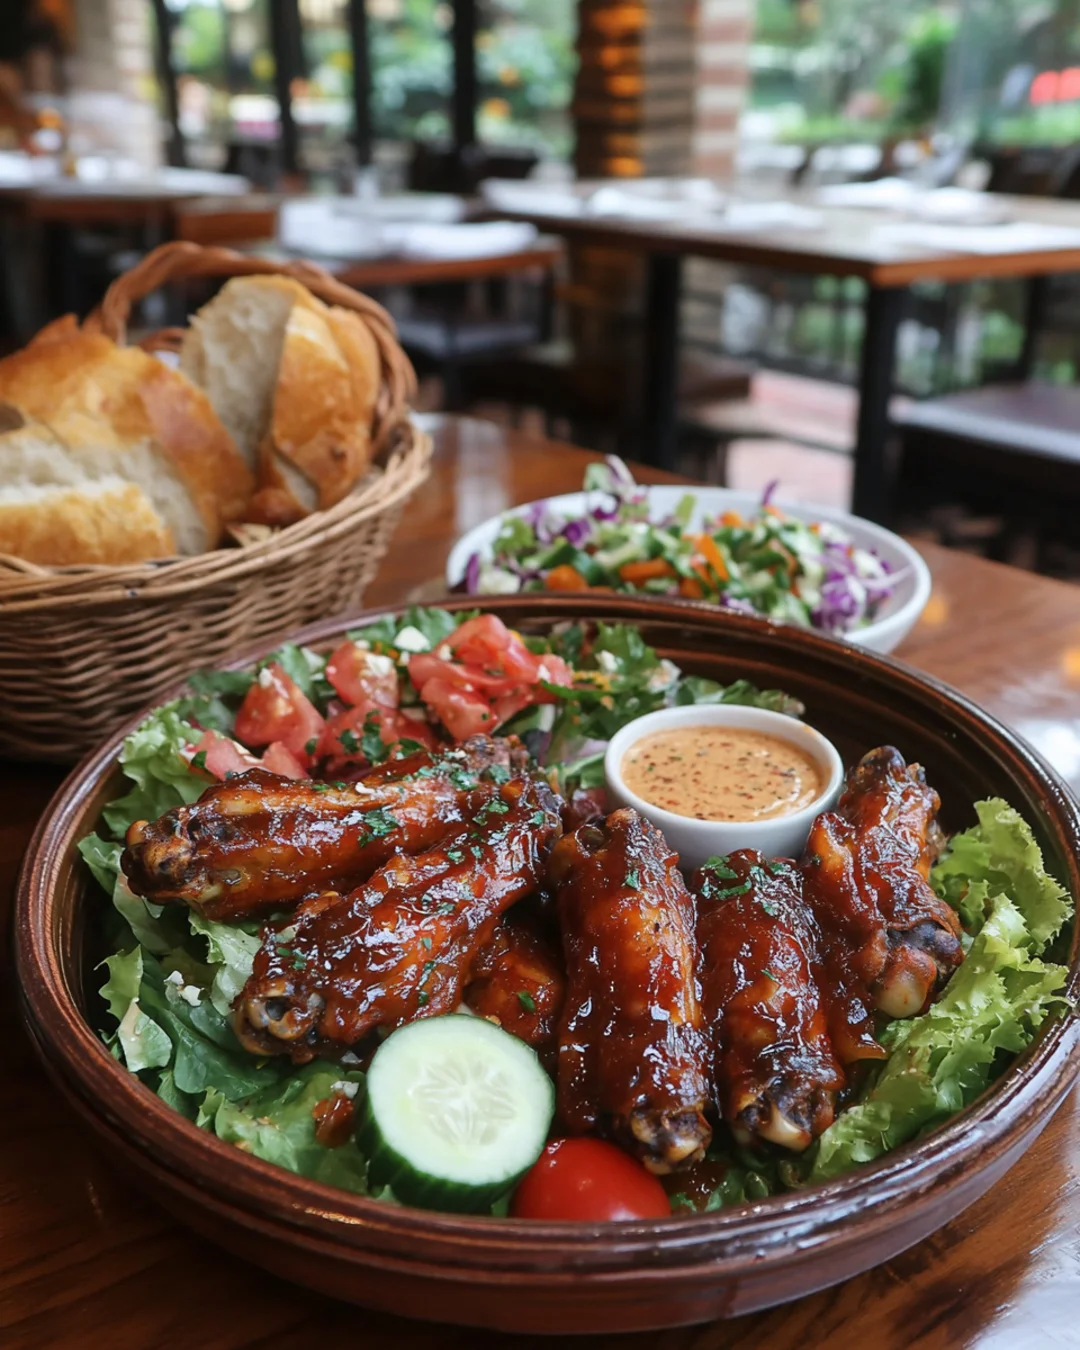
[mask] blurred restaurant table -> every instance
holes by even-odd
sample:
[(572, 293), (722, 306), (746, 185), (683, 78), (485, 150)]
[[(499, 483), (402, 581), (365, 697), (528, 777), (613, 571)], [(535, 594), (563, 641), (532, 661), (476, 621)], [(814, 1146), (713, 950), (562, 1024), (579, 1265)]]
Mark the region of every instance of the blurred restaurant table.
[[(0, 1343), (8, 1350), (148, 1350), (304, 1349), (338, 1336), (359, 1350), (545, 1350), (553, 1340), (410, 1322), (330, 1302), (224, 1254), (178, 1224), (102, 1163), (54, 1097), (18, 1025), (7, 943), (0, 959), (0, 995), (13, 1034), (0, 1041), (0, 1071), (6, 1109), (0, 1121)], [(1080, 1113), (1074, 1093), (1029, 1152), (988, 1195), (925, 1241), (892, 1261), (838, 1287), (773, 1311), (703, 1327), (639, 1335), (559, 1338), (558, 1345), (578, 1350), (791, 1350), (839, 1343), (884, 1350), (965, 1347), (969, 1350), (1035, 1350), (1076, 1345), (1080, 1284)], [(925, 547), (935, 588), (923, 618), (900, 652), (908, 661), (953, 683), (1031, 739), (1073, 784), (1080, 787), (1080, 619), (1074, 587), (934, 547)], [(584, 466), (597, 455), (476, 420), (425, 418), (437, 441), (432, 475), (409, 504), (399, 534), (368, 597), (372, 606), (437, 596), (448, 550), (463, 531), (511, 504), (579, 488)], [(53, 766), (0, 765), (0, 893), (6, 905), (30, 832), (62, 774)], [(670, 475), (641, 467), (641, 482), (673, 481)]]
[[(1042, 199), (1002, 197), (953, 189), (926, 192), (903, 180), (848, 184), (764, 199), (728, 194), (706, 180), (659, 180), (551, 185), (492, 180), (482, 185), (486, 204), (499, 216), (525, 220), (570, 239), (643, 253), (647, 260), (644, 366), (641, 377), (644, 401), (639, 455), (660, 467), (671, 467), (675, 453), (680, 293), (683, 258), (696, 257), (799, 273), (861, 278), (868, 287), (860, 371), (853, 510), (879, 522), (887, 516), (891, 475), (887, 454), (888, 414), (899, 330), (908, 288), (919, 281), (958, 282), (990, 277), (1036, 279), (1080, 270), (1080, 204)], [(1017, 372), (1019, 379), (1030, 375), (1042, 290), (1037, 284), (1031, 291), (1024, 352)]]

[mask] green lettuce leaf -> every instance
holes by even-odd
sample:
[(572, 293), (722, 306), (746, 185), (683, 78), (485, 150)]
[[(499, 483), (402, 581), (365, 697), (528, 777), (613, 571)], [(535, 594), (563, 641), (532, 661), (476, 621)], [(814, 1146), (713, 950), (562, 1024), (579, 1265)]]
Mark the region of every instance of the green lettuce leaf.
[(328, 1148), (316, 1141), (313, 1107), (331, 1094), (334, 1083), (345, 1082), (361, 1086), (365, 1078), (361, 1072), (336, 1065), (313, 1063), (292, 1070), (287, 1081), (237, 1102), (212, 1089), (205, 1094), (197, 1123), (255, 1156), (312, 1179), (358, 1193), (366, 1192), (366, 1163), (352, 1141), (338, 1148)]
[(171, 1055), (171, 1043), (163, 1029), (140, 1008), (143, 967), (142, 949), (137, 947), (127, 954), (120, 953), (107, 958), (103, 963), (109, 971), (109, 978), (100, 990), (118, 1024), (116, 1035), (126, 1065), (131, 1072), (137, 1073), (145, 1069), (167, 1065)]
[(395, 648), (397, 634), (408, 628), (414, 628), (426, 639), (431, 651), (447, 639), (461, 623), (478, 614), (478, 610), (456, 613), (452, 613), (442, 609), (413, 606), (400, 615), (386, 616), (360, 629), (350, 630), (348, 634), (351, 639), (368, 641), (373, 647)]
[(120, 754), (121, 767), (134, 785), (130, 791), (104, 808), (103, 816), (110, 831), (117, 837), (122, 837), (132, 822), (142, 819), (155, 820), (173, 807), (193, 802), (206, 787), (205, 779), (191, 770), (181, 751), (199, 739), (199, 733), (178, 715), (176, 703), (157, 708), (125, 741)]
[(77, 846), (80, 853), (98, 883), (107, 893), (112, 894), (120, 871), (119, 859), (124, 847), (121, 843), (102, 839), (99, 834), (91, 834), (80, 840)]
[(209, 963), (215, 967), (210, 993), (211, 1003), (223, 1016), (227, 1016), (233, 1002), (250, 975), (254, 958), (260, 946), (260, 938), (257, 931), (248, 931), (237, 925), (207, 920), (191, 911), (189, 918), (191, 930), (205, 938), (207, 942)]
[(1067, 981), (1067, 968), (1043, 960), (1041, 954), (1073, 910), (1061, 886), (1046, 873), (1041, 854), (1028, 825), (1006, 803), (996, 800), (976, 804), (979, 825), (954, 839), (950, 853), (935, 869), (932, 878), (941, 895), (964, 910), (969, 909), (978, 929), (963, 964), (954, 973), (940, 999), (921, 1017), (890, 1023), (880, 1038), (891, 1054), (861, 1100), (843, 1112), (817, 1142), (808, 1179), (823, 1180), (872, 1159), (938, 1125), (974, 1101), (1013, 1056), (1026, 1048), (1050, 1013), (1067, 1002), (1061, 993)]
[(1045, 871), (1041, 852), (1029, 827), (1017, 811), (999, 798), (976, 803), (979, 825), (953, 838), (947, 855), (935, 866), (931, 880), (937, 892), (958, 910), (969, 931), (978, 929), (989, 900), (1002, 893), (1013, 897), (1024, 919), (1031, 944), (1040, 952), (1060, 930), (1073, 908), (1063, 887)]

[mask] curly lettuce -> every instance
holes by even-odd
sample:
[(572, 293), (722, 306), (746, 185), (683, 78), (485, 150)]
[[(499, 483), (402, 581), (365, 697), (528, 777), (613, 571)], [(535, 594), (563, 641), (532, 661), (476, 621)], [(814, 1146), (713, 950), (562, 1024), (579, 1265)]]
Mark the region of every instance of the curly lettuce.
[(824, 1180), (873, 1159), (938, 1125), (974, 1101), (1012, 1057), (1028, 1047), (1048, 1015), (1065, 1004), (1066, 967), (1043, 958), (1074, 909), (1063, 887), (1046, 871), (1042, 854), (1029, 826), (1009, 804), (997, 799), (976, 804), (978, 825), (954, 838), (948, 853), (934, 869), (931, 879), (937, 892), (958, 910), (973, 940), (965, 958), (938, 1001), (920, 1017), (890, 1023), (880, 1038), (891, 1054), (861, 1100), (844, 1111), (819, 1139), (807, 1180)]

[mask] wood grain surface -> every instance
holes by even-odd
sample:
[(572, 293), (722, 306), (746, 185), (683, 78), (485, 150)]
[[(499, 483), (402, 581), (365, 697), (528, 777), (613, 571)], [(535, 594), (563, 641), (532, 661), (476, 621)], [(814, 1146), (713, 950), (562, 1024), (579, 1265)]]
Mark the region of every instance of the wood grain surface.
[[(106, 1348), (110, 1350), (306, 1350), (334, 1336), (361, 1350), (392, 1346), (404, 1349), (537, 1350), (549, 1341), (425, 1325), (359, 1311), (307, 1294), (226, 1256), (187, 1233), (100, 1161), (51, 1093), (23, 1035), (15, 1032), (0, 1045), (0, 1345), (15, 1350)], [(1080, 1116), (1074, 1095), (1024, 1159), (993, 1192), (937, 1234), (898, 1259), (831, 1291), (761, 1315), (694, 1329), (629, 1337), (563, 1338), (559, 1344), (599, 1350), (796, 1350), (839, 1343), (855, 1350), (946, 1347), (1017, 1350), (1080, 1346)], [(1075, 785), (1080, 784), (1080, 590), (928, 546), (935, 590), (926, 614), (900, 655), (956, 685), (1027, 735)], [(370, 599), (373, 605), (433, 593), (450, 545), (461, 532), (506, 505), (579, 487), (585, 453), (474, 421), (438, 421), (433, 476), (413, 501)], [(6, 933), (11, 888), (29, 833), (60, 777), (55, 768), (5, 764), (0, 775), (0, 896)], [(0, 960), (0, 995), (7, 1028), (16, 1025), (7, 939)]]

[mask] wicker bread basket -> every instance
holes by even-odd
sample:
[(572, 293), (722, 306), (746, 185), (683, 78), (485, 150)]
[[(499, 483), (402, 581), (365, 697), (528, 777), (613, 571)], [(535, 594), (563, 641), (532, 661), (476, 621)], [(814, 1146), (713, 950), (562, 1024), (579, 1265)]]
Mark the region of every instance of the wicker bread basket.
[[(189, 671), (222, 662), (231, 652), (273, 639), (318, 618), (357, 609), (386, 551), (408, 497), (427, 475), (432, 442), (408, 420), (408, 403), (415, 385), (413, 370), (397, 342), (392, 321), (379, 304), (341, 284), (321, 268), (302, 262), (281, 265), (221, 249), (175, 242), (160, 247), (114, 283), (85, 326), (124, 344), (132, 305), (167, 281), (194, 277), (273, 273), (294, 277), (325, 302), (350, 308), (365, 319), (381, 351), (382, 381), (372, 432), (376, 452), (372, 470), (351, 494), (336, 505), (277, 532), (237, 531), (245, 543), (193, 556), (115, 567), (44, 568), (0, 554), (0, 755), (69, 763), (94, 746), (115, 726)], [(182, 332), (171, 328), (142, 341), (147, 349), (176, 349)]]

